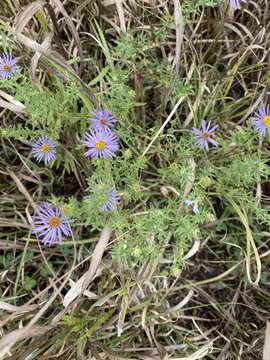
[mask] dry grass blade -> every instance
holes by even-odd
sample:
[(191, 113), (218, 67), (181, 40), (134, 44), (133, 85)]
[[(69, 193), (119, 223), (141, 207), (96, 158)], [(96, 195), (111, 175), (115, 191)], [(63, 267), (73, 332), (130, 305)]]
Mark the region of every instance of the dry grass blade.
[(181, 103), (184, 101), (186, 96), (182, 96), (184, 97), (180, 97), (176, 104), (165, 121), (160, 128), (151, 141), (147, 147), (144, 151), (142, 155), (145, 156), (146, 154), (149, 150), (153, 144), (157, 139), (158, 137), (163, 131), (172, 118), (176, 112)]
[(125, 18), (124, 13), (122, 0), (116, 0), (116, 5), (119, 17), (120, 23), (120, 27), (121, 31), (126, 32)]
[(39, 305), (28, 305), (16, 306), (9, 304), (1, 302), (0, 309), (2, 309), (11, 313), (11, 314), (1, 318), (0, 323), (0, 328), (3, 328), (6, 324), (11, 323), (19, 316), (20, 316), (25, 313), (30, 313), (39, 308)]
[[(36, 52), (32, 58), (31, 60), (30, 71), (32, 78), (36, 81), (34, 82), (39, 83), (39, 81), (35, 76), (35, 74), (41, 54), (40, 52)], [(51, 39), (52, 41), (53, 34), (49, 33), (44, 40), (41, 45), (45, 49), (49, 50), (51, 43)]]
[(265, 336), (263, 352), (263, 360), (270, 360), (270, 323), (267, 319), (266, 325)]
[(94, 250), (88, 271), (83, 285), (83, 289), (86, 289), (93, 278), (99, 266), (105, 250), (109, 240), (111, 236), (112, 230), (111, 225), (111, 221), (109, 220), (105, 225), (101, 233), (100, 239), (99, 240)]
[(177, 76), (179, 71), (180, 66), (181, 48), (183, 40), (184, 29), (184, 25), (181, 8), (181, 4), (180, 4), (179, 0), (174, 0), (174, 14), (176, 29), (176, 46), (175, 57), (174, 61), (173, 66), (175, 70), (175, 76)]
[[(28, 329), (33, 327), (36, 323), (43, 315), (52, 304), (59, 294), (61, 294), (61, 292), (66, 285), (69, 279), (69, 273), (68, 275), (59, 288), (57, 288), (55, 292), (45, 304), (30, 321), (25, 328)], [(54, 317), (54, 319), (51, 323), (53, 326), (57, 324)], [(61, 317), (59, 315), (58, 320), (59, 322), (61, 318)], [(72, 271), (71, 269), (70, 274)], [(64, 315), (64, 311), (63, 314), (61, 315)]]
[(11, 304), (0, 301), (0, 309), (3, 310), (11, 312), (17, 311), (19, 308), (20, 307)]
[(62, 14), (63, 15), (70, 30), (74, 38), (74, 40), (78, 49), (78, 52), (80, 57), (81, 63), (81, 67), (83, 64), (83, 53), (81, 45), (79, 36), (75, 27), (70, 17), (62, 4), (62, 2), (58, 0), (52, 0), (52, 1), (54, 4)]
[[(66, 70), (78, 80), (81, 84), (92, 102), (97, 106), (98, 106), (97, 100), (88, 87), (70, 66), (66, 64), (65, 59), (60, 57), (57, 53), (50, 50), (46, 48), (46, 44), (40, 45), (35, 41), (29, 38), (22, 34), (23, 29), (37, 11), (47, 3), (43, 0), (39, 0), (34, 3), (30, 4), (18, 17), (13, 28), (13, 33), (17, 38), (17, 40), (27, 47), (45, 56)], [(81, 59), (83, 59), (83, 54), (78, 35), (76, 29), (67, 13), (60, 2), (57, 0), (55, 0), (55, 4), (63, 14), (66, 20), (75, 39)]]
[(126, 313), (128, 309), (128, 298), (125, 296), (122, 297), (121, 303), (119, 317), (117, 324), (117, 333), (118, 337), (122, 335), (124, 326), (124, 324)]
[(15, 21), (14, 26), (14, 30), (17, 32), (22, 32), (29, 21), (30, 21), (34, 14), (46, 4), (46, 1), (44, 0), (38, 0), (34, 2), (29, 4), (24, 10), (25, 11), (21, 12)]
[[(25, 106), (20, 102), (14, 99), (14, 97), (1, 90), (0, 91), (0, 95), (3, 99), (0, 98), (0, 107), (2, 107), (11, 111), (15, 113), (22, 114), (26, 113), (25, 112)], [(6, 100), (3, 100), (4, 99)]]
[(0, 309), (3, 310), (14, 313), (16, 313), (16, 315), (21, 313), (31, 311), (37, 307), (39, 305), (29, 305), (17, 306), (1, 301), (0, 302)]
[(0, 91), (0, 96), (4, 97), (3, 98), (11, 103), (16, 106), (23, 111), (25, 108), (25, 106), (19, 101), (14, 99), (14, 97), (1, 90)]
[[(190, 112), (183, 124), (183, 128), (187, 128), (194, 117), (194, 115), (198, 109), (202, 100), (204, 93), (206, 89), (206, 80), (205, 78), (201, 78), (200, 81), (199, 86), (198, 93), (193, 104), (190, 104), (190, 102), (188, 99), (188, 104), (190, 108)], [(191, 75), (193, 70), (191, 66)]]
[(21, 223), (14, 221), (9, 221), (7, 220), (3, 221), (1, 217), (0, 220), (0, 226), (2, 227), (21, 228), (30, 229), (30, 226), (27, 224)]
[(79, 294), (83, 293), (83, 289), (82, 291), (84, 281), (86, 276), (86, 272), (85, 274), (75, 282), (73, 284), (69, 291), (66, 294), (63, 300), (63, 306), (66, 307), (70, 305), (79, 295)]
[(45, 4), (46, 8), (51, 19), (54, 27), (54, 37), (56, 41), (60, 51), (62, 55), (65, 59), (68, 59), (68, 55), (65, 49), (61, 40), (61, 35), (60, 37), (59, 29), (56, 16), (54, 10), (50, 4), (48, 3)]
[[(251, 284), (258, 285), (261, 278), (261, 269), (262, 267), (260, 257), (251, 231), (249, 226), (248, 219), (247, 215), (244, 209), (241, 210), (239, 206), (232, 200), (229, 200), (236, 211), (241, 221), (245, 228), (246, 232), (246, 242), (247, 240), (246, 247), (246, 267), (247, 275), (248, 279)], [(254, 282), (251, 278), (251, 268), (252, 270), (251, 261), (252, 250), (251, 252), (252, 249), (255, 257), (255, 258), (257, 269), (257, 274), (256, 279)]]
[(159, 343), (159, 342), (156, 338), (154, 329), (154, 325), (152, 323), (150, 326), (150, 331), (152, 339), (153, 339), (156, 346), (156, 348), (159, 354), (161, 360), (168, 360), (168, 355), (166, 350), (163, 346), (163, 345)]
[(2, 337), (0, 341), (0, 360), (4, 359), (6, 355), (10, 352), (11, 348), (19, 341), (37, 336), (41, 336), (53, 328), (49, 326), (41, 326), (35, 325), (28, 328), (24, 328), (16, 330), (13, 331)]
[(184, 28), (184, 23), (182, 15), (181, 6), (179, 0), (173, 0), (174, 4), (174, 14), (176, 30), (176, 46), (174, 64), (173, 62), (174, 73), (169, 86), (169, 90), (167, 96), (168, 99), (171, 94), (173, 89), (178, 75), (179, 73), (180, 67), (181, 49), (183, 40)]
[(243, 117), (239, 120), (238, 124), (241, 124), (245, 122), (256, 109), (262, 102), (265, 95), (264, 96), (264, 92), (263, 92), (257, 97), (259, 98), (255, 99), (254, 104), (253, 103)]
[(130, 294), (129, 300), (129, 304), (131, 304), (134, 302), (136, 302), (137, 294), (140, 292), (141, 288), (145, 281), (149, 281), (154, 272), (157, 265), (157, 261), (151, 262), (153, 261), (145, 261), (141, 266), (138, 271), (136, 275), (136, 285), (131, 289)]
[(25, 187), (20, 180), (15, 174), (14, 172), (8, 170), (8, 172), (10, 176), (15, 182), (19, 191), (22, 193), (29, 202), (33, 208), (34, 210), (36, 207), (36, 205), (34, 201), (29, 193), (26, 189)]
[(103, 229), (99, 240), (94, 250), (88, 271), (77, 281), (67, 293), (64, 298), (63, 305), (66, 307), (74, 301), (80, 294), (84, 292), (89, 285), (93, 278), (100, 264), (102, 257), (107, 245), (111, 235), (112, 230), (110, 220), (105, 225)]
[(35, 41), (31, 39), (20, 33), (14, 33), (14, 34), (19, 42), (20, 42), (25, 46), (37, 52), (39, 52), (55, 63), (60, 66), (77, 79), (82, 85), (85, 91), (89, 97), (92, 102), (98, 107), (98, 102), (97, 100), (88, 87), (74, 71), (70, 66), (66, 64), (65, 60), (57, 53), (51, 50), (46, 49), (46, 48)]
[(187, 357), (180, 357), (182, 358), (176, 357), (172, 357), (171, 360), (194, 360), (205, 359), (206, 356), (212, 352), (213, 348), (213, 342), (211, 341), (208, 343), (207, 343), (204, 345), (198, 350), (194, 353)]
[(12, 112), (20, 114), (25, 114), (24, 108), (23, 104), (22, 106), (19, 106), (15, 104), (5, 101), (1, 99), (0, 100), (0, 107), (6, 109), (10, 110)]
[(194, 295), (194, 291), (193, 290), (189, 290), (189, 292), (185, 298), (178, 304), (172, 307), (168, 310), (170, 312), (174, 312), (178, 311), (178, 310), (183, 308), (190, 300), (193, 296)]
[(187, 253), (187, 254), (184, 255), (183, 260), (186, 260), (194, 256), (198, 251), (200, 247), (200, 239), (195, 237), (194, 235), (195, 239), (195, 240), (192, 247)]

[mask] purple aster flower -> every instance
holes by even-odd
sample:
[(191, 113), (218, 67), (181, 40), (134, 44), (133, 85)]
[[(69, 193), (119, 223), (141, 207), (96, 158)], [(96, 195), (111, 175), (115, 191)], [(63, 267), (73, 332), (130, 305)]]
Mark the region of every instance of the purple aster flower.
[(61, 213), (60, 209), (50, 207), (50, 206), (47, 202), (38, 207), (35, 214), (33, 218), (33, 228), (32, 233), (36, 234), (40, 239), (41, 237), (43, 244), (51, 246), (57, 240), (61, 245), (63, 240), (63, 236), (70, 236), (71, 232), (69, 222)]
[(93, 116), (94, 117), (90, 118), (91, 124), (91, 128), (95, 130), (100, 130), (109, 129), (117, 120), (111, 115), (111, 111), (109, 110), (103, 110), (105, 111), (99, 110), (94, 110), (93, 112)]
[(37, 160), (39, 162), (43, 159), (46, 165), (50, 162), (54, 160), (56, 155), (56, 143), (55, 143), (47, 136), (41, 136), (33, 143), (32, 147), (32, 151), (33, 155)]
[(268, 131), (268, 135), (270, 135), (270, 106), (268, 105), (266, 106), (259, 107), (257, 112), (255, 112), (253, 119), (252, 117), (252, 122), (253, 124), (257, 129), (259, 133), (260, 138), (264, 137)]
[(195, 201), (187, 199), (187, 200), (184, 201), (184, 203), (188, 206), (192, 207), (192, 209), (193, 213), (197, 214), (199, 211), (197, 204)]
[(99, 158), (102, 159), (106, 159), (110, 158), (110, 159), (114, 157), (116, 152), (119, 150), (119, 146), (117, 138), (114, 132), (108, 129), (92, 131), (85, 133), (85, 138), (82, 142), (89, 150), (84, 153), (85, 157), (90, 157), (95, 160)]
[(203, 119), (200, 129), (194, 128), (193, 127), (192, 131), (195, 136), (196, 144), (198, 146), (202, 146), (207, 150), (205, 151), (209, 151), (209, 147), (208, 144), (209, 142), (215, 146), (215, 148), (219, 146), (218, 142), (213, 139), (215, 135), (214, 131), (218, 128), (218, 124), (211, 127), (211, 122), (207, 123)]
[(244, 0), (230, 0), (230, 4), (233, 8), (235, 10), (240, 10), (241, 8), (240, 2), (242, 2), (240, 1), (247, 2)]
[(120, 200), (120, 196), (113, 188), (109, 189), (104, 193), (104, 202), (100, 209), (102, 212), (113, 211), (115, 211), (117, 208), (118, 203), (119, 205)]
[(3, 79), (9, 79), (12, 75), (14, 73), (18, 70), (18, 66), (16, 64), (17, 61), (16, 58), (13, 58), (12, 55), (6, 54), (2, 54), (0, 57), (0, 77)]

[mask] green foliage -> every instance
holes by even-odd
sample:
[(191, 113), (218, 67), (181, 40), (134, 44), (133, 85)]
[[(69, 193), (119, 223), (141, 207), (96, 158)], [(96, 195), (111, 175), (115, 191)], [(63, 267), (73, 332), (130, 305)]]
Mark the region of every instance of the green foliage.
[(261, 178), (266, 178), (270, 175), (270, 171), (269, 167), (266, 163), (268, 159), (263, 159), (260, 153), (254, 154), (240, 154), (231, 158), (230, 164), (227, 163), (225, 167), (217, 173), (218, 180), (222, 187), (229, 188), (236, 188), (245, 189), (251, 189), (252, 185), (256, 183)]
[(24, 284), (25, 289), (29, 291), (36, 287), (37, 281), (33, 278), (31, 278), (27, 276), (25, 278), (25, 286)]
[(40, 275), (43, 277), (51, 276), (53, 273), (53, 263), (49, 262), (47, 262), (47, 263), (43, 265), (40, 269)]
[(121, 58), (123, 62), (125, 62), (129, 59), (136, 61), (140, 56), (144, 56), (145, 51), (149, 40), (148, 36), (145, 34), (140, 34), (136, 37), (135, 38), (133, 34), (121, 34), (116, 43), (117, 45), (114, 50), (116, 55), (120, 57)]
[(129, 112), (134, 105), (135, 99), (135, 94), (133, 89), (128, 86), (129, 77), (127, 71), (119, 67), (116, 67), (113, 73), (107, 77), (107, 84), (110, 90), (104, 100), (104, 105), (108, 108), (113, 110), (115, 114), (119, 116), (124, 119), (128, 116)]
[(114, 246), (113, 253), (116, 259), (119, 258), (127, 264), (131, 269), (145, 260), (148, 259), (154, 260), (161, 254), (162, 248), (168, 234), (167, 232), (170, 224), (170, 216), (169, 209), (158, 210), (156, 209), (150, 209), (148, 211), (136, 214), (127, 221), (124, 211), (120, 216), (113, 216), (113, 228), (117, 236), (124, 237)]
[(49, 90), (45, 88), (41, 90), (35, 85), (30, 80), (26, 79), (16, 87), (16, 99), (23, 103), (25, 105), (26, 111), (30, 116), (31, 127), (39, 126), (44, 129), (49, 129), (49, 133), (53, 138), (58, 139), (59, 137), (60, 130), (64, 128), (71, 131), (75, 124), (81, 122), (82, 118), (82, 114), (78, 116), (77, 109), (77, 101), (80, 95), (80, 89), (74, 81), (69, 81), (65, 86), (59, 79), (55, 78), (55, 90)]
[(184, 83), (181, 79), (176, 79), (175, 85), (174, 88), (174, 94), (176, 98), (179, 98), (188, 94), (193, 94), (194, 90), (193, 91), (193, 86), (192, 84), (188, 84)]
[[(92, 161), (83, 157), (83, 147), (79, 142), (88, 126), (92, 106), (80, 84), (58, 68), (37, 86), (23, 69), (9, 81), (0, 83), (11, 94), (24, 105), (26, 114), (16, 121), (8, 117), (8, 126), (0, 127), (1, 136), (6, 139), (21, 140), (27, 144), (41, 134), (48, 134), (58, 142), (57, 157), (53, 164), (42, 171), (42, 190), (40, 194), (54, 205), (59, 206), (64, 216), (71, 220), (75, 241), (81, 241), (102, 229), (107, 220), (111, 219), (115, 241), (110, 250), (114, 260), (122, 262), (131, 269), (140, 265), (146, 260), (154, 261), (161, 256), (169, 260), (171, 273), (177, 276), (181, 270), (183, 257), (195, 239), (214, 236), (226, 231), (232, 243), (236, 240), (232, 234), (235, 224), (227, 223), (226, 217), (235, 216), (235, 211), (230, 203), (231, 199), (244, 208), (250, 219), (250, 225), (259, 223), (262, 228), (270, 224), (270, 214), (253, 192), (258, 182), (264, 184), (269, 176), (268, 157), (257, 147), (257, 140), (249, 120), (245, 127), (238, 127), (226, 137), (222, 137), (222, 128), (217, 139), (221, 145), (220, 150), (207, 153), (196, 147), (189, 129), (194, 125), (198, 125), (204, 117), (215, 120), (221, 113), (225, 120), (237, 117), (242, 108), (228, 110), (222, 97), (228, 85), (224, 81), (208, 96), (201, 96), (201, 83), (196, 79), (205, 69), (195, 68), (191, 79), (182, 69), (174, 84), (169, 101), (172, 108), (180, 97), (186, 96), (187, 104), (179, 107), (164, 130), (160, 133), (146, 153), (145, 149), (157, 133), (170, 112), (160, 106), (172, 83), (171, 47), (166, 45), (171, 41), (170, 33), (175, 30), (174, 14), (166, 10), (160, 18), (160, 26), (140, 31), (134, 30), (117, 35), (113, 46), (107, 43), (105, 34), (99, 24), (95, 24), (96, 37), (103, 52), (105, 62), (89, 82), (101, 107), (110, 109), (118, 121), (115, 131), (122, 147), (115, 159)], [(212, 0), (187, 1), (181, 4), (185, 20), (200, 13), (204, 6), (215, 6), (219, 2)], [(123, 200), (117, 211), (104, 213), (100, 209), (106, 198), (106, 191), (111, 188), (117, 189)], [(39, 273), (44, 279), (54, 272), (54, 263), (48, 260), (48, 265), (41, 267)], [(77, 331), (86, 325), (67, 317), (66, 324)], [(219, 216), (220, 221), (215, 230), (209, 231), (204, 228)], [(184, 202), (188, 199), (194, 201), (199, 208), (195, 214)], [(183, 128), (183, 123), (190, 112), (195, 111), (189, 128)], [(60, 251), (64, 257), (72, 256), (72, 250), (67, 246), (63, 246)], [(33, 172), (43, 166), (35, 164), (31, 159), (27, 159), (27, 164)], [(35, 280), (28, 278), (24, 284), (30, 290), (36, 286)], [(12, 261), (8, 252), (0, 259), (4, 265)], [(212, 69), (209, 74), (216, 80), (218, 71)], [(26, 160), (31, 149), (22, 152)], [(195, 162), (195, 170), (190, 167), (191, 160)], [(31, 255), (26, 253), (26, 262), (31, 260)], [(145, 14), (151, 25), (152, 16)], [(187, 62), (189, 54), (185, 52), (184, 58)], [(87, 254), (92, 251), (91, 247), (85, 249)], [(193, 109), (194, 100), (199, 102)]]
[(35, 138), (43, 134), (43, 131), (37, 130), (33, 130), (25, 128), (24, 128), (22, 124), (14, 124), (8, 128), (0, 127), (0, 136), (3, 138), (9, 138), (19, 140), (24, 139)]
[(9, 267), (12, 263), (13, 259), (13, 254), (10, 252), (5, 252), (3, 256), (2, 254), (0, 257), (0, 263), (5, 269), (5, 267)]
[(199, 15), (201, 12), (201, 7), (206, 6), (216, 6), (221, 1), (217, 0), (184, 0), (182, 7), (183, 15), (186, 20), (192, 15)]
[(73, 332), (77, 332), (81, 331), (83, 327), (85, 324), (85, 320), (82, 318), (78, 318), (73, 316), (65, 315), (62, 320), (62, 324), (66, 325), (66, 326), (70, 327), (70, 331)]

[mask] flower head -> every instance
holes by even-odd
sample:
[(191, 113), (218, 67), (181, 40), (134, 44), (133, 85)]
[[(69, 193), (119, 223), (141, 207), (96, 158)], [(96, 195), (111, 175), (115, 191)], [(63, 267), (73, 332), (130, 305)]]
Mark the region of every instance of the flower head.
[(206, 120), (203, 120), (200, 129), (194, 128), (193, 127), (192, 131), (195, 136), (196, 144), (198, 146), (203, 146), (206, 150), (207, 151), (209, 150), (209, 146), (208, 144), (209, 142), (215, 146), (215, 148), (219, 146), (218, 142), (213, 139), (215, 135), (214, 131), (218, 128), (218, 124), (211, 127), (211, 123), (210, 121), (207, 125), (205, 121)]
[(32, 147), (32, 151), (33, 155), (37, 160), (39, 162), (43, 159), (46, 165), (50, 162), (54, 160), (56, 155), (56, 143), (55, 143), (47, 136), (41, 136), (33, 143)]
[(259, 133), (260, 138), (264, 137), (268, 131), (268, 135), (270, 135), (270, 106), (268, 105), (266, 106), (259, 107), (257, 112), (255, 112), (253, 119), (252, 117), (252, 121), (253, 125), (257, 128), (257, 130)]
[(195, 201), (187, 199), (187, 200), (184, 201), (184, 203), (188, 206), (192, 207), (192, 209), (193, 213), (197, 214), (199, 211), (197, 204)]
[(6, 54), (2, 54), (0, 57), (0, 77), (3, 79), (9, 79), (12, 75), (14, 73), (18, 70), (18, 66), (16, 64), (17, 61), (16, 58), (13, 58), (12, 55)]
[(114, 132), (108, 129), (103, 130), (91, 131), (85, 133), (85, 137), (82, 143), (89, 149), (84, 153), (85, 157), (90, 157), (95, 160), (99, 158), (102, 159), (106, 159), (110, 158), (110, 159), (114, 157), (116, 152), (119, 150), (119, 146), (117, 138)]
[(230, 0), (230, 4), (233, 9), (236, 10), (240, 10), (241, 8), (240, 2), (242, 2), (240, 1), (247, 2), (244, 0)]
[(111, 111), (109, 110), (96, 110), (96, 108), (93, 112), (93, 116), (94, 117), (90, 118), (91, 124), (91, 128), (95, 130), (101, 130), (108, 129), (112, 126), (114, 125), (114, 124), (117, 120), (111, 115)]
[(118, 203), (119, 205), (120, 200), (120, 196), (112, 187), (111, 189), (107, 189), (104, 194), (104, 202), (100, 208), (100, 211), (104, 212), (111, 211), (115, 211), (117, 208)]
[(40, 239), (41, 237), (43, 244), (51, 246), (57, 240), (61, 245), (63, 240), (63, 236), (70, 236), (71, 232), (68, 220), (63, 216), (58, 208), (52, 208), (47, 202), (38, 207), (34, 216), (33, 221), (33, 228), (32, 233), (36, 234)]

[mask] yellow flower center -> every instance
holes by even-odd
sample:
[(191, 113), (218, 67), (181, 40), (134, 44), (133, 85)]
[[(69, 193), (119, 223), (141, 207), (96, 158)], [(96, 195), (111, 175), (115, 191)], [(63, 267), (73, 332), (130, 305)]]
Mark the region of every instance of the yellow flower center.
[(202, 136), (204, 140), (208, 140), (210, 136), (208, 132), (203, 132)]
[(45, 144), (42, 145), (41, 150), (41, 151), (43, 154), (47, 154), (50, 150), (50, 146), (49, 145), (45, 143)]
[(2, 68), (4, 70), (2, 71), (9, 72), (11, 71), (11, 66), (7, 64), (4, 64)]
[(263, 122), (266, 127), (269, 127), (270, 125), (270, 115), (268, 115), (263, 118)]
[(57, 216), (52, 217), (48, 222), (48, 225), (52, 228), (58, 228), (60, 226), (61, 222), (60, 218)]
[(104, 118), (103, 117), (100, 121), (103, 126), (107, 125), (107, 120)]
[(106, 145), (105, 141), (101, 140), (100, 140), (96, 142), (95, 146), (97, 150), (104, 150), (104, 149)]

